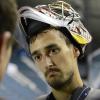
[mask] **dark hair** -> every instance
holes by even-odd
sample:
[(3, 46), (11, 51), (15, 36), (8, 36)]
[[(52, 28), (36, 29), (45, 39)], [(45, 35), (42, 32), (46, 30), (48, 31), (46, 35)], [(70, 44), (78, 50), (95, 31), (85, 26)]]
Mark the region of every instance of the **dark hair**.
[(17, 19), (17, 9), (16, 2), (13, 0), (0, 0), (0, 34), (4, 32), (5, 31), (10, 31), (11, 33), (14, 32), (15, 27)]
[(35, 37), (36, 36), (41, 32), (45, 30), (50, 28), (50, 25), (36, 20), (31, 19), (27, 19), (27, 25), (25, 22), (23, 18), (21, 18), (21, 22), (23, 23), (23, 27), (25, 31), (26, 35), (26, 39), (28, 43), (28, 45), (30, 41), (33, 36)]

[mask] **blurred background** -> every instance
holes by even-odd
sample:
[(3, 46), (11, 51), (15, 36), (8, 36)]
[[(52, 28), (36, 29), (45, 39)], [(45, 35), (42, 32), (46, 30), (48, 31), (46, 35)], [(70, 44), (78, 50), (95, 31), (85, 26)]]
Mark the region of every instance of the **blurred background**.
[[(36, 97), (43, 94), (48, 93), (50, 92), (50, 88), (45, 81), (41, 73), (34, 65), (23, 48), (21, 48), (16, 42), (13, 48), (13, 52), (10, 63), (8, 65), (7, 72), (1, 85), (0, 90), (0, 96), (6, 96), (7, 100), (36, 100)], [(78, 60), (80, 73), (82, 78), (85, 83), (86, 84), (95, 88), (100, 88), (100, 77), (99, 79), (100, 73), (100, 32), (100, 11), (99, 13), (100, 7), (100, 0), (64, 0), (72, 5), (72, 7), (78, 11), (82, 18), (82, 22), (83, 22), (85, 26), (93, 37), (93, 41), (87, 46), (86, 52), (83, 58)], [(17, 0), (18, 8), (18, 9), (22, 6), (29, 6), (33, 7), (40, 4), (47, 4), (57, 0)]]

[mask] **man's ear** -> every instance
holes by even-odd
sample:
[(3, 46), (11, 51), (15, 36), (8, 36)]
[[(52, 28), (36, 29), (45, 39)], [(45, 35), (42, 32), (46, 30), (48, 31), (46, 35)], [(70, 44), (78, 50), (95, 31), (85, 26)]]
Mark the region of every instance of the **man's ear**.
[(78, 48), (74, 47), (73, 54), (74, 52), (74, 57), (77, 57), (78, 58), (80, 54), (80, 52)]

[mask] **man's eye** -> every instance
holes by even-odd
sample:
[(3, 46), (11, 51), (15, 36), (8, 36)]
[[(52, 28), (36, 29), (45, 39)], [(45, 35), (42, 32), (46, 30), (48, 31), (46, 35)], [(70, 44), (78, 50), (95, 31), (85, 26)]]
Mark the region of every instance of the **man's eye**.
[(56, 48), (52, 48), (49, 52), (50, 55), (59, 53), (60, 49)]
[(34, 61), (40, 61), (41, 59), (41, 55), (37, 55), (33, 56)]

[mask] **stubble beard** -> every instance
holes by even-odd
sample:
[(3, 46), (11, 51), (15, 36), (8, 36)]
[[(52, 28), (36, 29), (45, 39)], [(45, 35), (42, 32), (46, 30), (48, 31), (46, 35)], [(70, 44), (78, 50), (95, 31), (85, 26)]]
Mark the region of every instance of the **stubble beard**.
[(72, 81), (73, 76), (73, 72), (72, 71), (67, 79), (64, 79), (64, 77), (62, 73), (58, 76), (60, 77), (54, 77), (53, 79), (49, 80), (47, 80), (48, 84), (53, 88), (57, 90), (60, 90), (64, 88), (64, 87), (68, 87), (69, 85)]

